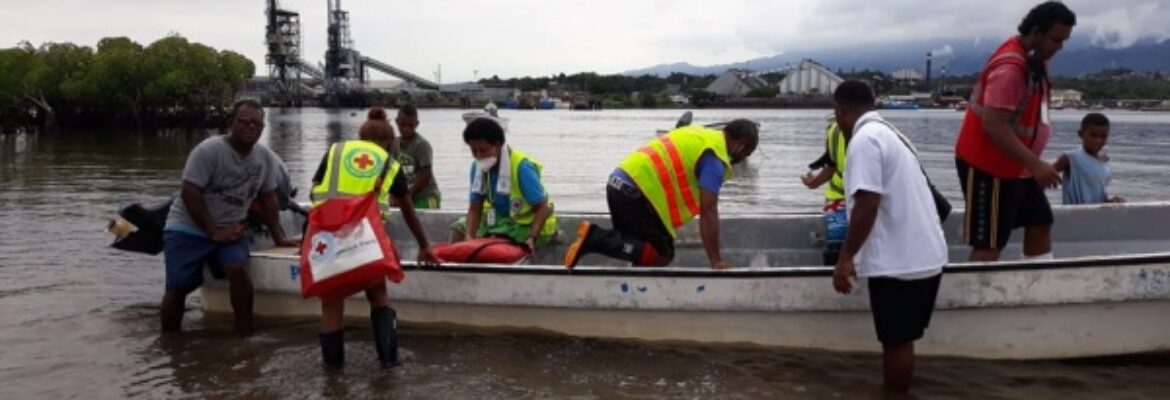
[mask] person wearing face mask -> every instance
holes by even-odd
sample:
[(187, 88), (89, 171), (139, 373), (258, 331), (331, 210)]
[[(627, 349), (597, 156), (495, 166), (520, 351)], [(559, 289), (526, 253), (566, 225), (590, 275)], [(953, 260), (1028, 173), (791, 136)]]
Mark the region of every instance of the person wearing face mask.
[(573, 268), (585, 254), (596, 253), (630, 262), (637, 266), (664, 266), (673, 261), (675, 232), (697, 216), (701, 217), (700, 234), (711, 267), (717, 269), (731, 268), (721, 257), (719, 239), (718, 198), (721, 186), (732, 174), (732, 165), (741, 163), (755, 151), (759, 141), (758, 124), (744, 119), (736, 119), (719, 130), (695, 125), (683, 126), (654, 139), (627, 157), (609, 176), (607, 190), (607, 200), (613, 229), (604, 229), (588, 221), (579, 222), (576, 239), (566, 253), (564, 263), (567, 268)]
[(459, 219), (452, 227), (452, 242), (484, 237), (502, 237), (524, 245), (531, 251), (543, 248), (553, 239), (557, 232), (556, 220), (553, 203), (546, 192), (541, 179), (542, 165), (524, 153), (506, 144), (504, 127), (494, 117), (484, 116), (471, 120), (463, 132), (463, 138), (475, 159), (471, 166), (469, 207), (466, 217)]
[(1050, 231), (1054, 218), (1044, 190), (1061, 184), (1060, 172), (1040, 157), (1047, 144), (1052, 130), (1048, 113), (1050, 83), (1047, 77), (1047, 64), (1069, 38), (1076, 21), (1076, 15), (1063, 3), (1050, 1), (1035, 6), (1018, 26), (1018, 35), (1008, 39), (989, 58), (975, 85), (956, 143), (956, 166), (965, 200), (964, 243), (972, 247), (970, 261), (997, 261), (1014, 228), (1024, 227), (1023, 254), (1027, 259), (1052, 259)]

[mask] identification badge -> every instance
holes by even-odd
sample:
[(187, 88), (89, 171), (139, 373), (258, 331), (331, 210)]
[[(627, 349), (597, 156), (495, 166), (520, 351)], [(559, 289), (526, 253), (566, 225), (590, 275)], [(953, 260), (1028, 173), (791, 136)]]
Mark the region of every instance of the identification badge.
[(488, 214), (487, 215), (487, 225), (490, 226), (494, 226), (496, 223), (496, 214), (495, 210), (489, 210)]

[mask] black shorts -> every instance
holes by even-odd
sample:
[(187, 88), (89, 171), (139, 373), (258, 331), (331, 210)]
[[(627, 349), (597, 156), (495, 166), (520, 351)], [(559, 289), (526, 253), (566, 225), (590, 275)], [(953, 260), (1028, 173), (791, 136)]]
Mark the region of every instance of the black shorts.
[(611, 176), (607, 189), (607, 201), (613, 228), (624, 235), (650, 243), (661, 257), (672, 258), (674, 254), (674, 238), (666, 228), (648, 199), (643, 196), (637, 187)]
[(875, 329), (879, 341), (884, 345), (896, 345), (920, 339), (928, 326), (933, 312), (942, 274), (916, 280), (904, 280), (888, 277), (868, 278), (868, 288)]
[(1007, 244), (1014, 229), (1029, 226), (1041, 226), (1052, 225), (1054, 219), (1051, 207), (1042, 187), (1033, 178), (1003, 179), (992, 176), (970, 166), (961, 159), (956, 158), (956, 165), (965, 200), (964, 233), (964, 243), (977, 249), (1001, 249)]

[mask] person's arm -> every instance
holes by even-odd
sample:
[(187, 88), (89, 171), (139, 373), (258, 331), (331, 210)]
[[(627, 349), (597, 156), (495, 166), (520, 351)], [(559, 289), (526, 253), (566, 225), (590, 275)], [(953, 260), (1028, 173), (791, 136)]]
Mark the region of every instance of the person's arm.
[(836, 172), (836, 168), (831, 165), (827, 165), (814, 176), (811, 170), (808, 174), (801, 177), (802, 183), (809, 189), (816, 189), (830, 181)]
[(432, 251), (431, 247), (423, 229), (422, 225), (415, 212), (412, 203), (408, 195), (397, 197), (402, 216), (412, 234), (418, 243), (419, 253), (419, 263), (438, 263), (439, 261)]
[(876, 220), (881, 201), (881, 195), (863, 190), (858, 190), (851, 199), (854, 203), (849, 219), (848, 229), (844, 243), (834, 271), (833, 284), (837, 292), (845, 294), (852, 292), (852, 284), (851, 279), (855, 274), (854, 258), (868, 239)]
[(715, 269), (724, 269), (732, 267), (721, 259), (720, 249), (718, 203), (718, 196), (724, 181), (727, 166), (711, 152), (707, 152), (700, 157), (695, 167), (700, 191), (699, 201), (700, 211), (700, 236), (711, 267)]
[(319, 185), (323, 182), (324, 176), (327, 168), (328, 154), (328, 150), (322, 158), (317, 169), (312, 178), (312, 182), (313, 186)]
[(1016, 137), (1012, 110), (986, 108), (984, 122), (984, 129), (988, 136), (996, 147), (1014, 161), (1024, 166), (1041, 185), (1049, 188), (1054, 187), (1060, 183), (1060, 177), (1058, 173), (1053, 167), (1038, 157)]
[(721, 259), (720, 247), (718, 205), (718, 194), (705, 189), (700, 189), (700, 234), (704, 248), (710, 264), (713, 269), (726, 269), (732, 267)]
[(530, 204), (534, 213), (533, 222), (530, 228), (530, 234), (526, 241), (527, 246), (534, 251), (537, 240), (547, 220), (553, 211), (539, 173), (533, 163), (524, 160), (518, 168), (518, 178), (521, 194), (526, 202)]
[(299, 246), (298, 241), (287, 238), (279, 219), (279, 205), (276, 193), (274, 190), (259, 193), (261, 213), (265, 224), (269, 232), (272, 236), (275, 246), (280, 247), (295, 247)]
[(1061, 154), (1058, 158), (1052, 165), (1055, 170), (1062, 173), (1068, 170), (1069, 166), (1069, 160), (1066, 154)]
[(217, 236), (217, 232), (216, 228), (212, 222), (203, 197), (203, 191), (201, 187), (189, 181), (183, 181), (181, 189), (180, 196), (190, 216), (199, 229), (203, 231), (208, 237), (217, 242), (232, 241), (239, 236), (232, 238), (224, 236)]
[(547, 220), (553, 213), (553, 207), (550, 206), (547, 200), (532, 205), (534, 213), (534, 217), (529, 236), (526, 243), (530, 251), (535, 252), (537, 240)]
[[(466, 219), (467, 225), (465, 228), (465, 238), (469, 240), (477, 238), (478, 229), (482, 216), (484, 205), (484, 199), (470, 200)], [(489, 210), (489, 212), (494, 212), (494, 210)]]
[(1017, 122), (1014, 118), (1014, 110), (1022, 99), (1029, 95), (1026, 90), (1028, 77), (1017, 66), (1004, 65), (999, 67), (989, 75), (987, 85), (984, 89), (986, 103), (982, 127), (994, 145), (1012, 160), (1024, 166), (1034, 179), (1047, 188), (1056, 187), (1060, 182), (1059, 173), (1049, 164), (1036, 155), (1016, 137)]
[(180, 196), (189, 215), (198, 228), (203, 231), (210, 240), (217, 243), (233, 243), (241, 237), (243, 230), (243, 225), (239, 224), (227, 227), (217, 227), (211, 217), (203, 196), (203, 188), (210, 184), (216, 167), (214, 159), (208, 152), (207, 147), (202, 143), (192, 150), (186, 162), (183, 173), (183, 181), (180, 191)]
[(417, 153), (415, 156), (415, 179), (410, 188), (410, 194), (412, 198), (416, 198), (433, 181), (432, 154), (432, 149), (429, 142), (423, 141), (418, 145)]
[(410, 194), (412, 198), (418, 197), (418, 196), (433, 180), (433, 171), (431, 166), (425, 167), (416, 167), (417, 171), (415, 176), (415, 180), (410, 187)]

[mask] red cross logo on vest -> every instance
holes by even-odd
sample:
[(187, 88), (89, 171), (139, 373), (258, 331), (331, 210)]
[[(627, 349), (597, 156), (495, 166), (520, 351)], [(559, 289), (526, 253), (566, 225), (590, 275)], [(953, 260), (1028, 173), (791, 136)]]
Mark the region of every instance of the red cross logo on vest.
[(315, 252), (319, 255), (323, 255), (324, 253), (328, 248), (328, 247), (324, 241), (318, 243), (315, 249)]
[(354, 159), (354, 163), (361, 169), (364, 170), (376, 163), (366, 153), (362, 153), (360, 156)]

